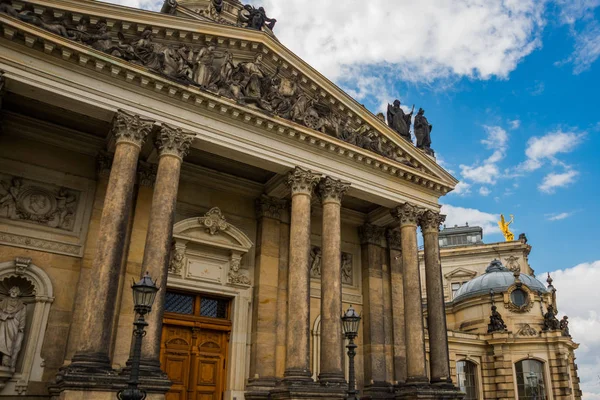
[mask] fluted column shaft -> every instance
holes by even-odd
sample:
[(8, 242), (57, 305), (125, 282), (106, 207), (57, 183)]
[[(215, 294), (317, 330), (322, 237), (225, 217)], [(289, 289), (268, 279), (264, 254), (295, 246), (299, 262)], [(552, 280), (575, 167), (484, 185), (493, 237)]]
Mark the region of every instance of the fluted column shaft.
[(421, 218), (421, 227), (424, 239), (424, 254), (427, 296), (427, 316), (429, 337), (430, 359), (430, 383), (451, 383), (448, 349), (448, 343), (446, 325), (445, 305), (439, 245), (439, 226), (445, 220), (445, 216), (431, 211), (426, 211)]
[(402, 261), (404, 272), (403, 281), (405, 316), (405, 336), (407, 352), (407, 383), (428, 383), (425, 355), (425, 345), (422, 304), (421, 297), (421, 286), (418, 259), (417, 230), (417, 224), (422, 211), (414, 206), (406, 203), (392, 211), (393, 215), (399, 220), (401, 232)]
[(157, 280), (160, 288), (151, 311), (147, 317), (148, 326), (146, 335), (143, 342), (142, 353), (144, 364), (160, 369), (160, 346), (162, 330), (162, 321), (167, 282), (169, 256), (172, 243), (172, 234), (179, 181), (182, 161), (194, 137), (184, 132), (180, 129), (163, 124), (157, 138), (156, 144), (159, 152), (159, 160), (152, 202), (149, 222), (142, 265), (142, 273), (148, 272), (152, 278)]
[(326, 176), (319, 184), (319, 191), (323, 207), (322, 224), (321, 292), (321, 349), (319, 381), (324, 384), (345, 382), (343, 367), (343, 343), (341, 320), (342, 310), (341, 257), (341, 200), (344, 193), (348, 189), (349, 185)]
[(112, 134), (116, 142), (116, 146), (101, 218), (97, 242), (97, 249), (93, 263), (90, 283), (84, 307), (78, 350), (73, 358), (73, 364), (80, 364), (95, 367), (111, 367), (108, 353), (114, 323), (115, 299), (118, 289), (119, 275), (131, 206), (139, 154), (143, 143), (152, 129), (154, 122), (119, 110), (113, 122)]
[(297, 167), (288, 177), (287, 183), (291, 190), (291, 216), (289, 262), (288, 287), (288, 315), (287, 334), (286, 367), (283, 379), (289, 382), (300, 381), (312, 381), (309, 362), (310, 352), (309, 346), (310, 330), (309, 322), (310, 299), (309, 255), (310, 245), (310, 217), (312, 193), (321, 176)]

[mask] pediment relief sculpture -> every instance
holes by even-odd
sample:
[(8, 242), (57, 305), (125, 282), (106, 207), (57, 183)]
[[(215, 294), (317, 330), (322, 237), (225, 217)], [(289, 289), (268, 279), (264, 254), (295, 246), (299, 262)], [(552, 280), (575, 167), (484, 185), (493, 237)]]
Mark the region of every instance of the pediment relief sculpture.
[[(34, 12), (32, 4), (25, 4), (18, 8), (4, 2), (0, 8), (0, 12), (70, 40), (89, 46), (94, 49), (143, 67), (152, 72), (180, 84), (196, 88), (260, 111), (271, 117), (279, 117), (299, 124), (383, 157), (396, 161), (416, 170), (431, 175), (436, 175), (418, 161), (387, 136), (349, 111), (344, 104), (339, 103), (316, 85), (294, 71), (288, 70), (288, 65), (273, 53), (267, 63), (262, 57), (270, 51), (253, 42), (254, 58), (248, 59), (248, 51), (234, 54), (223, 40), (204, 38), (208, 42), (203, 45), (177, 39), (175, 34), (156, 37), (163, 29), (148, 26), (132, 32), (131, 23), (117, 24), (120, 30), (114, 34), (115, 20), (110, 23), (97, 17), (78, 16), (74, 18), (70, 13), (55, 13), (48, 9), (39, 15)], [(260, 9), (247, 6), (242, 8), (248, 28), (274, 22)], [(439, 185), (431, 184), (441, 190)]]

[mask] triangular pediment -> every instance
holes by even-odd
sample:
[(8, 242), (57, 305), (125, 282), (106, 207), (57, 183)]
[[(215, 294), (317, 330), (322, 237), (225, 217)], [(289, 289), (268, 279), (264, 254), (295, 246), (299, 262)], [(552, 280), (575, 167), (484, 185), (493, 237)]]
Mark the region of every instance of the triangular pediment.
[(139, 10), (91, 1), (59, 0), (38, 0), (29, 2), (13, 1), (13, 6), (5, 5), (0, 16), (4, 28), (4, 36), (15, 40), (21, 34), (29, 47), (40, 47), (48, 54), (56, 54), (64, 59), (79, 58), (79, 65), (93, 67), (100, 72), (110, 71), (113, 76), (154, 89), (170, 97), (197, 104), (250, 124), (298, 139), (332, 154), (346, 156), (443, 195), (454, 188), (457, 181), (432, 158), (402, 138), (382, 121), (282, 45), (270, 34), (253, 29)]
[(474, 278), (477, 274), (477, 272), (463, 268), (457, 268), (446, 274), (443, 276), (448, 280), (449, 280), (457, 278), (466, 278), (470, 279)]

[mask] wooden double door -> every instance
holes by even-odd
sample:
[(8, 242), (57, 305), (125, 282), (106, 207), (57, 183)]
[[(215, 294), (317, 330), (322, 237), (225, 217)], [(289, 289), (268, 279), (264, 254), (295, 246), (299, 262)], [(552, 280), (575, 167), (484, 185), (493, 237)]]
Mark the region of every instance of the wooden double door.
[(199, 322), (190, 322), (189, 320), (166, 317), (163, 323), (161, 350), (161, 366), (173, 383), (171, 389), (166, 396), (166, 400), (221, 400), (225, 389), (226, 379), (227, 352), (230, 333), (230, 327)]

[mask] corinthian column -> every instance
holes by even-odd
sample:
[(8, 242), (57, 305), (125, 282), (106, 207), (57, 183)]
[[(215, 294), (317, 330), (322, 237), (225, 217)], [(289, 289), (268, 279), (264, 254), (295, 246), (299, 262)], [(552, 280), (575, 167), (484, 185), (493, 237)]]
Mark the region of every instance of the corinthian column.
[(97, 248), (93, 263), (90, 282), (84, 304), (77, 351), (72, 360), (72, 367), (88, 367), (92, 369), (110, 369), (110, 362), (108, 353), (113, 327), (113, 320), (118, 287), (120, 269), (125, 241), (127, 226), (132, 205), (133, 188), (135, 183), (138, 159), (142, 144), (152, 129), (154, 122), (119, 110), (114, 119), (111, 133), (116, 142), (116, 146), (105, 197), (97, 240)]
[(144, 367), (160, 374), (160, 345), (162, 329), (162, 321), (167, 282), (169, 256), (171, 247), (173, 223), (182, 161), (188, 150), (193, 140), (193, 136), (179, 129), (163, 124), (157, 138), (156, 144), (159, 154), (159, 160), (155, 183), (142, 267), (142, 274), (147, 271), (153, 279), (156, 279), (160, 286), (151, 313), (147, 316), (148, 327), (146, 336), (143, 341), (142, 356)]
[(406, 203), (392, 210), (392, 215), (399, 220), (401, 233), (402, 263), (404, 272), (403, 279), (405, 320), (405, 333), (407, 375), (406, 384), (413, 384), (428, 383), (425, 356), (425, 345), (420, 277), (418, 259), (417, 230), (417, 224), (422, 213), (422, 210), (408, 203)]
[(287, 334), (286, 367), (284, 375), (284, 380), (290, 383), (312, 381), (309, 362), (309, 334), (310, 284), (309, 267), (311, 199), (312, 193), (321, 176), (297, 167), (288, 176), (287, 183), (291, 190), (292, 201), (291, 212), (288, 287), (288, 313)]
[(449, 363), (445, 308), (439, 245), (439, 226), (445, 220), (445, 216), (429, 210), (422, 214), (420, 223), (424, 239), (424, 253), (427, 299), (427, 309), (430, 355), (430, 383), (451, 383)]
[(319, 184), (319, 191), (323, 207), (322, 224), (321, 292), (321, 351), (319, 380), (323, 384), (340, 384), (345, 382), (343, 367), (343, 344), (341, 320), (342, 308), (341, 261), (341, 201), (343, 194), (349, 189), (349, 184), (331, 178), (326, 176)]

